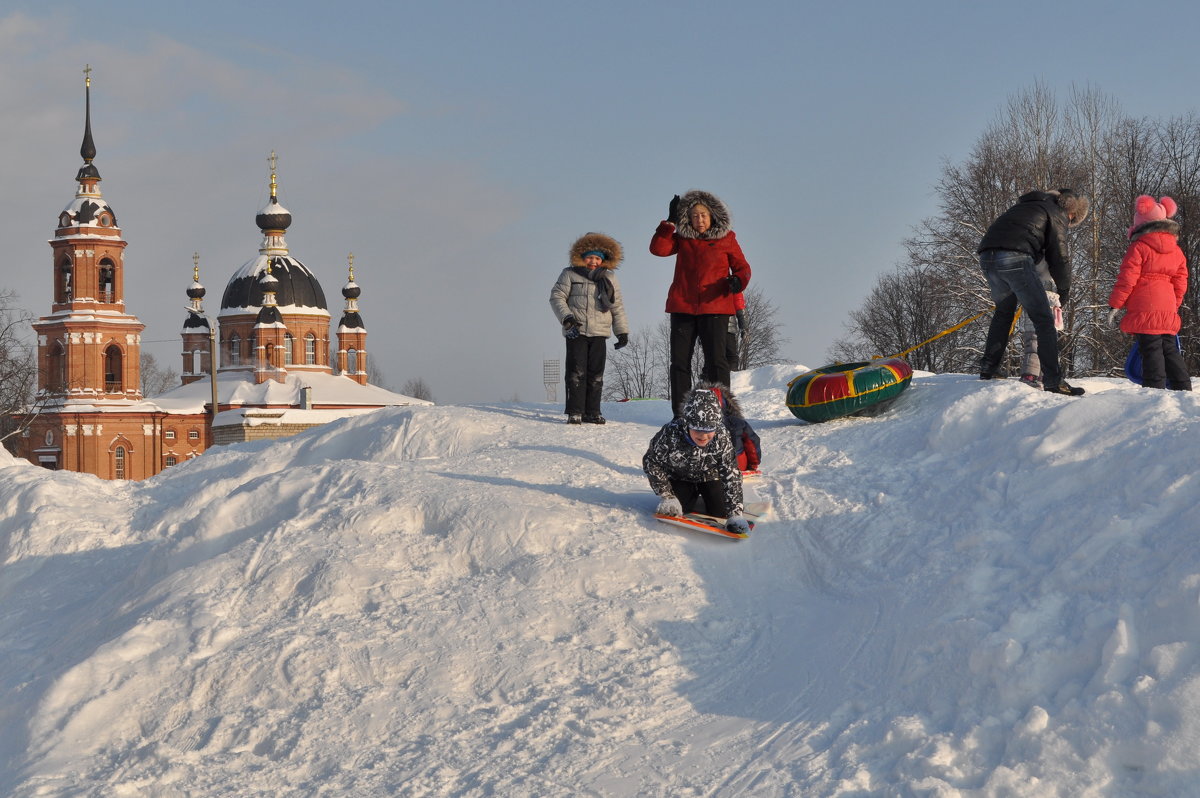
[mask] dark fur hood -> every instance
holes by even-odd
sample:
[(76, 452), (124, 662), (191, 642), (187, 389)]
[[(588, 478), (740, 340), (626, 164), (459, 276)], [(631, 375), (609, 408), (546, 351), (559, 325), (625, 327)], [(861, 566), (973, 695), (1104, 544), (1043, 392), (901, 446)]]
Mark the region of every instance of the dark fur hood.
[[(709, 192), (698, 190), (691, 190), (681, 195), (678, 213), (680, 218), (676, 222), (676, 233), (683, 238), (709, 240), (723, 238), (732, 228), (731, 217), (727, 207), (719, 198)], [(703, 234), (697, 233), (691, 225), (689, 218), (690, 209), (697, 204), (702, 204), (710, 210), (712, 226)]]
[(709, 390), (717, 394), (722, 410), (725, 415), (744, 418), (744, 414), (736, 396), (730, 389), (720, 383), (705, 381), (700, 381), (693, 391)]
[(1181, 227), (1179, 223), (1172, 219), (1164, 219), (1145, 223), (1131, 232), (1130, 237), (1130, 242), (1135, 241), (1146, 234), (1158, 232), (1163, 232), (1177, 237)]
[(621, 245), (613, 238), (604, 234), (595, 232), (589, 232), (582, 236), (574, 242), (569, 251), (569, 264), (575, 267), (586, 268), (583, 259), (583, 254), (589, 251), (596, 250), (604, 253), (604, 262), (600, 268), (616, 269), (623, 260), (623, 250)]

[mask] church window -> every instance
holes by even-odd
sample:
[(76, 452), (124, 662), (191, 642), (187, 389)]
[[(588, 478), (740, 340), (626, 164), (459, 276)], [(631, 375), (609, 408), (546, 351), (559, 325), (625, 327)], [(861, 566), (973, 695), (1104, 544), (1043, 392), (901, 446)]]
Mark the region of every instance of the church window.
[(65, 257), (59, 268), (60, 278), (57, 291), (56, 301), (61, 302), (71, 302), (73, 298), (73, 265), (70, 257)]
[(316, 340), (314, 334), (308, 333), (305, 337), (305, 365), (316, 365)]
[(171, 467), (176, 465), (177, 461), (176, 457), (172, 456), (167, 456), (165, 459), (165, 467)]
[(115, 345), (110, 345), (104, 352), (105, 391), (110, 392), (121, 392), (123, 388), (122, 351)]
[(241, 338), (236, 334), (231, 334), (229, 338), (229, 359), (230, 365), (236, 366), (241, 364)]
[(176, 434), (174, 430), (165, 430), (164, 435), (165, 439), (172, 441), (176, 439)]
[(114, 301), (114, 284), (115, 268), (111, 260), (106, 258), (100, 261), (99, 281), (100, 301), (110, 303)]
[(351, 374), (356, 374), (358, 371), (358, 352), (354, 348), (347, 351), (347, 372)]
[(294, 346), (294, 338), (290, 333), (286, 333), (284, 340), (284, 365), (292, 365), (294, 356), (293, 348)]
[(199, 431), (194, 429), (188, 431), (188, 438), (192, 441), (199, 440)]
[(67, 383), (66, 376), (66, 351), (62, 341), (56, 341), (50, 353), (49, 360), (48, 388), (51, 393), (65, 393)]
[(123, 480), (127, 478), (126, 471), (126, 450), (123, 446), (119, 446), (115, 449), (114, 456), (114, 475), (116, 479)]

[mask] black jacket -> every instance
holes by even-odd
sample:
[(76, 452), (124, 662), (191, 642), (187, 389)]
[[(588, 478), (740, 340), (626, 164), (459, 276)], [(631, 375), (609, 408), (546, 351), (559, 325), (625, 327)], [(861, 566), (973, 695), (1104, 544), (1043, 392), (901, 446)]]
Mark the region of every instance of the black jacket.
[(1018, 203), (999, 216), (987, 230), (978, 248), (978, 252), (995, 249), (1020, 252), (1030, 255), (1035, 263), (1044, 259), (1062, 301), (1067, 302), (1071, 279), (1066, 232), (1069, 219), (1066, 211), (1058, 205), (1053, 194), (1034, 190), (1020, 197)]

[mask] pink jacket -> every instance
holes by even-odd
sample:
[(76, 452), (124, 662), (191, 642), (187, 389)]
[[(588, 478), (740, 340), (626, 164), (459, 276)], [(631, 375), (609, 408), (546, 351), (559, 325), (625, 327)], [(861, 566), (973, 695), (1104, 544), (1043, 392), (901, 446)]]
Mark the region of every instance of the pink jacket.
[(1109, 307), (1127, 309), (1119, 327), (1124, 332), (1134, 334), (1178, 334), (1182, 322), (1178, 312), (1188, 285), (1188, 273), (1186, 259), (1178, 245), (1175, 233), (1179, 226), (1169, 220), (1143, 226), (1143, 232), (1135, 233), (1123, 259), (1117, 279), (1108, 300)]

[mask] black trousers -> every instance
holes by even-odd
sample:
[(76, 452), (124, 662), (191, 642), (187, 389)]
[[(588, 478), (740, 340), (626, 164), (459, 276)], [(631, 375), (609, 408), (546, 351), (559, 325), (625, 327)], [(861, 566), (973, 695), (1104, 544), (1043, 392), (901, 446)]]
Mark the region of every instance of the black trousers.
[(1150, 388), (1160, 388), (1168, 387), (1174, 390), (1192, 390), (1191, 382), (1186, 364), (1178, 348), (1175, 335), (1135, 334), (1137, 344), (1142, 361), (1142, 386)]
[(695, 349), (695, 341), (699, 339), (704, 357), (703, 379), (729, 387), (730, 370), (726, 357), (726, 352), (729, 318), (729, 314), (707, 314), (699, 315), (672, 313), (670, 317), (670, 384), (672, 408), (676, 417), (682, 413), (684, 397), (693, 387), (692, 359)]
[[(727, 518), (729, 514), (724, 486), (720, 480), (716, 480), (698, 483), (671, 479), (670, 483), (675, 494), (681, 504), (684, 513), (698, 512), (702, 509), (705, 514), (721, 518)], [(704, 503), (703, 508), (697, 509), (700, 498)]]
[(606, 362), (606, 337), (581, 336), (566, 340), (565, 384), (566, 388), (565, 411), (568, 415), (601, 416), (600, 406), (603, 387), (603, 379)]

